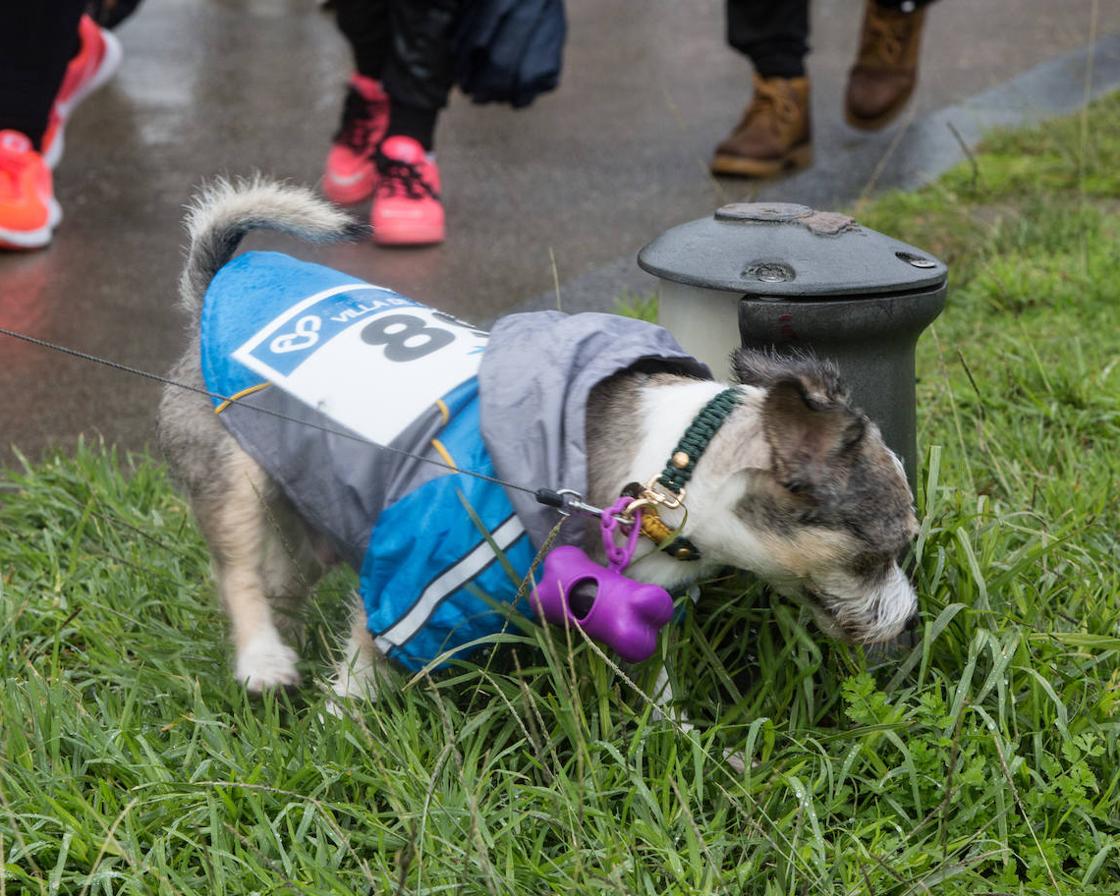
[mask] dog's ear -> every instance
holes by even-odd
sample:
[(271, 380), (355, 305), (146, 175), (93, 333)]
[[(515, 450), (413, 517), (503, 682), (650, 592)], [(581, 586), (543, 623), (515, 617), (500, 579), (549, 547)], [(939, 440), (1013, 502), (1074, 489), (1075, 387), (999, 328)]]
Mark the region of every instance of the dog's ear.
[(836, 367), (831, 361), (819, 359), (808, 353), (779, 354), (771, 352), (740, 348), (731, 354), (731, 365), (734, 376), (739, 383), (769, 389), (779, 382), (791, 379), (800, 380), (806, 393), (821, 401), (847, 402), (848, 393)]
[(771, 353), (754, 350), (739, 348), (731, 353), (731, 367), (736, 380), (741, 384), (765, 388), (790, 374), (789, 361)]
[(810, 393), (800, 377), (787, 377), (770, 385), (763, 403), (762, 427), (771, 451), (773, 471), (785, 488), (796, 494), (824, 496), (842, 487), (867, 428), (867, 419), (843, 403), (825, 400)]

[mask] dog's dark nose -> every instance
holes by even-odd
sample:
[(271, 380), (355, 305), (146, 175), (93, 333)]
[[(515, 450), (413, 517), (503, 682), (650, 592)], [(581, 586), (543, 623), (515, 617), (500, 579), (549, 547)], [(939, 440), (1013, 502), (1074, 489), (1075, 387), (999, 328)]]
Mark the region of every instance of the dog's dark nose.
[(907, 620), (905, 624), (905, 630), (908, 632), (913, 632), (919, 627), (920, 621), (920, 616), (918, 612), (914, 612)]

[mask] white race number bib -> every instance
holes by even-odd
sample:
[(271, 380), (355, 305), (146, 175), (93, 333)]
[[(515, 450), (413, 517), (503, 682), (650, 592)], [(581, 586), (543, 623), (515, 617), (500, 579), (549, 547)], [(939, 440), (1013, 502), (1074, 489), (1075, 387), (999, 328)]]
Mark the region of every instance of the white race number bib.
[(233, 353), (234, 358), (278, 387), (342, 425), (379, 444), (388, 444), (451, 390), (477, 374), (489, 335), (444, 313), (436, 311), (385, 288), (359, 283), (330, 289), (303, 300), (268, 323)]

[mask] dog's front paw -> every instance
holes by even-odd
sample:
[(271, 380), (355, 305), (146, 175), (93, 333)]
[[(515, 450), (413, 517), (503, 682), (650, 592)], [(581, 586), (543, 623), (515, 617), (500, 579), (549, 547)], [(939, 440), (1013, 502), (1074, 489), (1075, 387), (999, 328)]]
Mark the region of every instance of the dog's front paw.
[(236, 678), (252, 693), (260, 693), (266, 690), (279, 687), (293, 687), (299, 684), (300, 679), (296, 666), (298, 656), (292, 648), (282, 642), (274, 632), (254, 638), (238, 651), (236, 666)]

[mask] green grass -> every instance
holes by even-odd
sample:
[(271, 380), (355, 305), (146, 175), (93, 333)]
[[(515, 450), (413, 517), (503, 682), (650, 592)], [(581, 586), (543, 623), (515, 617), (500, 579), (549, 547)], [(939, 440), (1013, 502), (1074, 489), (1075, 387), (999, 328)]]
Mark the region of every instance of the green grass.
[[(715, 582), (666, 644), (695, 733), (651, 717), (649, 667), (623, 677), (585, 643), (570, 651), (558, 632), (518, 632), (488, 660), (396, 690), (344, 720), (322, 717), (330, 647), (344, 623), (338, 598), (346, 577), (327, 583), (308, 621), (304, 687), (296, 694), (251, 701), (231, 682), (224, 633), (198, 535), (158, 463), (92, 447), (9, 474), (0, 486), (0, 894), (624, 893), (629, 894), (1115, 894), (1120, 888), (1120, 377), (1117, 300), (1120, 281), (1120, 97), (1112, 96), (1081, 118), (990, 139), (976, 159), (917, 193), (885, 196), (857, 211), (862, 222), (940, 254), (952, 264), (950, 306), (919, 347), (921, 441), (928, 451), (919, 498), (923, 523), (917, 575), (924, 625), (918, 645), (895, 656), (871, 655), (821, 639), (799, 610), (742, 581)], [(721, 760), (725, 748), (743, 752), (749, 766), (739, 775)]]

